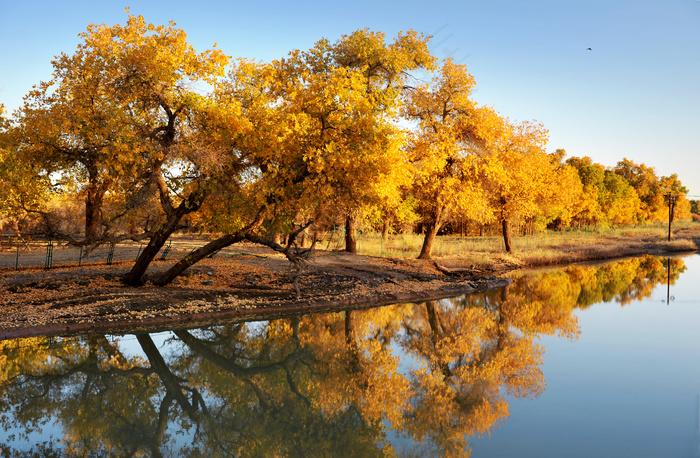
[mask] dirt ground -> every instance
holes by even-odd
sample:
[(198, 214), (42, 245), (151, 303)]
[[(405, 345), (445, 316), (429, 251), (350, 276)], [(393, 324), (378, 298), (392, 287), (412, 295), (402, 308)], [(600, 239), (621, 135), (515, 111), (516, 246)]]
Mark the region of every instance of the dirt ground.
[[(147, 284), (140, 288), (126, 287), (119, 279), (133, 266), (131, 261), (76, 267), (13, 269), (0, 269), (0, 340), (9, 338), (82, 332), (118, 332), (142, 327), (149, 330), (180, 325), (189, 326), (220, 320), (235, 320), (277, 316), (294, 313), (320, 311), (432, 299), (504, 286), (509, 282), (477, 268), (463, 269), (458, 273), (439, 270), (432, 262), (404, 259), (377, 258), (338, 252), (320, 252), (310, 260), (299, 282), (301, 295), (298, 299), (293, 286), (294, 272), (284, 257), (262, 247), (246, 247), (247, 255), (206, 259), (191, 268), (173, 284), (162, 288)], [(148, 274), (154, 275), (170, 266), (173, 261), (155, 261)]]
[[(602, 240), (598, 244), (556, 247), (545, 256), (525, 253), (519, 255), (493, 254), (478, 260), (478, 268), (463, 258), (442, 258), (435, 262), (410, 259), (383, 258), (320, 250), (312, 257), (299, 281), (301, 296), (297, 297), (293, 284), (295, 272), (283, 256), (265, 247), (250, 245), (232, 247), (228, 253), (201, 261), (167, 287), (156, 287), (147, 282), (144, 287), (126, 287), (119, 279), (131, 268), (139, 250), (138, 245), (128, 248), (111, 266), (102, 261), (70, 266), (60, 264), (76, 257), (74, 253), (56, 251), (54, 266), (49, 271), (41, 267), (46, 254), (35, 252), (34, 267), (15, 268), (16, 256), (12, 250), (0, 250), (0, 340), (41, 335), (62, 335), (83, 332), (130, 332), (195, 326), (226, 320), (254, 320), (303, 313), (375, 306), (383, 304), (429, 300), (486, 290), (508, 284), (509, 280), (495, 276), (517, 268), (608, 259), (646, 254), (695, 250), (700, 246), (700, 226), (684, 234), (679, 230), (679, 241), (665, 243), (656, 237), (626, 237)], [(154, 261), (147, 275), (154, 276), (174, 264), (172, 259)], [(192, 249), (188, 246), (177, 246), (182, 253), (174, 253), (173, 258), (178, 258)], [(185, 238), (177, 243), (195, 243)]]

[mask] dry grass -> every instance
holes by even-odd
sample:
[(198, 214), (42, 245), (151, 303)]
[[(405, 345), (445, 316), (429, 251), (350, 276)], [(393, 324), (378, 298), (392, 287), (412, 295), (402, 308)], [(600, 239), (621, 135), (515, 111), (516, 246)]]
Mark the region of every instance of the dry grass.
[[(505, 252), (502, 237), (498, 236), (439, 236), (434, 244), (432, 258), (447, 266), (458, 266), (473, 265), (500, 270), (519, 267), (563, 264), (580, 261), (606, 259), (649, 253), (692, 251), (700, 248), (700, 224), (688, 222), (674, 224), (673, 241), (667, 241), (668, 227), (663, 225), (656, 225), (580, 231), (576, 230), (554, 231), (531, 235), (513, 237), (514, 252), (510, 253)], [(416, 258), (420, 252), (424, 236), (411, 234), (397, 234), (383, 238), (378, 233), (364, 233), (359, 238), (359, 253), (372, 256), (400, 258)], [(338, 240), (337, 232), (330, 243), (326, 240), (319, 243), (318, 247), (333, 249), (342, 248), (342, 241)]]

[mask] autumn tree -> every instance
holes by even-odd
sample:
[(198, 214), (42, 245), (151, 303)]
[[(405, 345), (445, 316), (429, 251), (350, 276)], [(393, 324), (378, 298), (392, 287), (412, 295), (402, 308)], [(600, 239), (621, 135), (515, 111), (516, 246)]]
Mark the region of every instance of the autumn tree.
[(638, 164), (631, 160), (625, 158), (616, 164), (614, 171), (625, 179), (635, 190), (640, 200), (640, 207), (639, 218), (640, 222), (651, 221), (663, 221), (667, 215), (665, 211), (666, 207), (662, 190), (657, 176), (653, 167), (647, 167), (644, 163)]
[(17, 130), (4, 115), (4, 106), (0, 104), (0, 230), (5, 226), (11, 226), (16, 233), (21, 233), (29, 221), (35, 216), (49, 226), (52, 221), (46, 205), (52, 186), (48, 173), (21, 153), (17, 146)]
[(605, 216), (607, 222), (613, 225), (634, 224), (638, 221), (640, 212), (641, 202), (636, 191), (624, 178), (610, 170), (606, 170), (604, 173), (603, 187), (599, 190), (599, 200), (602, 212)]
[(688, 192), (688, 190), (681, 182), (678, 178), (677, 174), (673, 174), (667, 177), (665, 176), (660, 177), (659, 182), (659, 186), (666, 199), (666, 203), (668, 203), (669, 195), (673, 196), (674, 201), (672, 218), (690, 218), (690, 203), (686, 196)]
[(575, 218), (581, 222), (590, 223), (601, 223), (617, 225), (622, 224), (634, 224), (639, 220), (642, 204), (637, 192), (624, 176), (593, 162), (589, 157), (571, 157), (566, 162), (578, 171), (579, 177), (583, 185), (582, 201), (578, 204), (578, 212)]
[(344, 36), (334, 44), (322, 39), (308, 52), (292, 52), (288, 58), (274, 63), (287, 91), (285, 106), (305, 128), (297, 138), (304, 146), (304, 160), (314, 179), (320, 201), (331, 201), (343, 213), (346, 229), (346, 251), (357, 251), (356, 227), (361, 214), (372, 208), (397, 206), (401, 198), (400, 189), (409, 183), (411, 170), (406, 167), (406, 157), (401, 147), (402, 135), (394, 122), (402, 93), (410, 72), (422, 68), (432, 69), (434, 59), (427, 50), (427, 38), (412, 31), (400, 34), (390, 43), (386, 43), (385, 34), (364, 29)]
[(130, 129), (125, 119), (128, 111), (115, 100), (115, 86), (119, 77), (114, 71), (112, 59), (99, 49), (105, 44), (93, 42), (98, 28), (90, 25), (87, 32), (80, 35), (83, 41), (73, 55), (61, 53), (52, 63), (54, 69), (52, 79), (35, 86), (25, 98), (24, 104), (18, 111), (16, 119), (20, 132), (20, 153), (30, 161), (40, 165), (49, 173), (58, 172), (80, 184), (85, 206), (85, 237), (90, 244), (100, 238), (103, 220), (102, 210), (105, 194), (111, 189), (126, 181), (133, 183), (132, 176), (137, 173), (138, 155), (133, 154), (134, 144)]
[(700, 214), (700, 201), (696, 199), (692, 200), (689, 200), (690, 206), (690, 211), (691, 213), (696, 215)]
[(548, 209), (559, 209), (553, 213), (566, 216), (562, 206), (566, 207), (563, 192), (576, 193), (576, 188), (566, 189), (577, 184), (571, 171), (561, 165), (558, 156), (550, 157), (544, 150), (548, 135), (547, 131), (540, 123), (532, 122), (512, 123), (493, 112), (486, 112), (489, 122), (483, 124), (493, 126), (483, 153), (479, 155), (478, 175), (501, 229), (506, 251), (510, 252), (514, 249), (511, 237), (512, 226), (519, 221), (548, 213)]
[(198, 54), (186, 40), (186, 34), (172, 23), (168, 27), (146, 24), (142, 17), (129, 16), (126, 26), (90, 26), (75, 58), (89, 57), (89, 61), (104, 62), (105, 66), (100, 72), (109, 82), (109, 100), (115, 107), (111, 121), (121, 129), (126, 127), (128, 146), (123, 152), (129, 159), (138, 161), (129, 176), (139, 178), (135, 183), (135, 196), (157, 194), (162, 212), (162, 221), (150, 235), (150, 240), (124, 281), (132, 285), (140, 284), (147, 267), (170, 235), (179, 228), (181, 219), (199, 208), (209, 192), (208, 178), (233, 166), (221, 151), (209, 147), (210, 141), (205, 127), (211, 119), (229, 116), (236, 117), (236, 113), (222, 113), (197, 91), (197, 85), (216, 83), (216, 79), (223, 76), (228, 59), (221, 51), (214, 49)]
[(474, 119), (478, 109), (470, 97), (475, 84), (474, 79), (463, 65), (456, 65), (450, 60), (446, 60), (440, 70), (440, 75), (434, 78), (430, 84), (423, 84), (408, 92), (403, 113), (406, 118), (417, 123), (417, 128), (408, 139), (407, 146), (415, 172), (412, 195), (417, 199), (426, 233), (419, 259), (430, 259), (435, 236), (453, 211), (475, 218), (488, 218), (480, 188), (470, 171), (475, 149), (480, 147), (482, 140)]
[(231, 106), (240, 110), (250, 127), (246, 135), (237, 136), (224, 121), (214, 128), (217, 145), (228, 145), (227, 154), (235, 156), (240, 164), (239, 175), (227, 173), (228, 189), (224, 185), (209, 204), (215, 225), (226, 234), (188, 255), (157, 280), (156, 284), (165, 284), (188, 267), (214, 251), (244, 238), (286, 252), (293, 263), (303, 252), (294, 247), (284, 248), (268, 236), (281, 228), (293, 232), (310, 224), (321, 208), (329, 203), (338, 208), (351, 207), (353, 211), (345, 213), (351, 226), (358, 211), (370, 207), (398, 205), (400, 186), (409, 180), (403, 152), (400, 148), (400, 132), (391, 121), (407, 71), (431, 65), (432, 58), (427, 52), (426, 39), (412, 32), (399, 35), (393, 43), (385, 44), (384, 34), (361, 30), (332, 43), (322, 39), (308, 52), (292, 51), (288, 57), (269, 64), (240, 60), (234, 65), (227, 79), (218, 83), (212, 96), (215, 105), (226, 111)]

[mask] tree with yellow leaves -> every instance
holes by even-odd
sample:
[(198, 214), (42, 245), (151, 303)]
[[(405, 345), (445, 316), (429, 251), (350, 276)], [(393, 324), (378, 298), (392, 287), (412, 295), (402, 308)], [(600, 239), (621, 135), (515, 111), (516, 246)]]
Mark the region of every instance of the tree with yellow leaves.
[(421, 85), (407, 93), (403, 114), (408, 119), (417, 123), (417, 128), (408, 139), (407, 147), (415, 172), (412, 194), (418, 202), (426, 232), (419, 259), (430, 259), (433, 242), (439, 230), (454, 211), (469, 217), (483, 220), (489, 217), (482, 191), (471, 170), (473, 166), (473, 156), (483, 143), (482, 131), (484, 127), (475, 122), (479, 110), (470, 97), (475, 84), (474, 79), (463, 65), (456, 65), (449, 59), (444, 62), (439, 75), (428, 84)]
[(17, 144), (17, 131), (4, 116), (4, 106), (0, 103), (0, 231), (5, 226), (10, 226), (18, 234), (22, 232), (22, 227), (32, 211), (39, 215), (47, 215), (45, 204), (52, 184), (47, 172), (20, 153)]
[(560, 199), (561, 192), (571, 192), (563, 186), (572, 181), (573, 175), (560, 172), (560, 164), (544, 151), (547, 139), (548, 132), (540, 123), (532, 122), (512, 123), (491, 110), (483, 110), (484, 118), (490, 121), (482, 124), (491, 126), (485, 147), (480, 155), (476, 170), (494, 213), (501, 227), (506, 251), (513, 251), (511, 232), (513, 224), (539, 214), (545, 214), (548, 206), (556, 206)]
[(346, 250), (352, 252), (357, 250), (356, 226), (362, 213), (369, 208), (396, 207), (401, 199), (400, 189), (409, 184), (411, 176), (405, 153), (401, 148), (403, 137), (394, 120), (409, 72), (422, 68), (432, 69), (434, 59), (427, 50), (427, 38), (412, 31), (401, 33), (390, 43), (386, 43), (385, 34), (364, 29), (344, 36), (334, 44), (322, 39), (308, 52), (292, 52), (288, 58), (273, 63), (287, 92), (284, 97), (284, 109), (294, 116), (302, 129), (293, 137), (300, 145), (309, 176), (308, 184), (313, 187), (317, 201), (332, 201), (345, 218)]

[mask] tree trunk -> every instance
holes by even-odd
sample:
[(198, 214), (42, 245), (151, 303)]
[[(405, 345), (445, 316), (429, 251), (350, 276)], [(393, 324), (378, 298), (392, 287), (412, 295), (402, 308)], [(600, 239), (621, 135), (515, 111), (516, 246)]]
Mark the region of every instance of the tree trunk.
[(178, 262), (156, 279), (153, 283), (157, 286), (164, 286), (168, 284), (175, 278), (188, 268), (213, 253), (221, 249), (245, 239), (244, 234), (238, 233), (236, 234), (228, 234), (215, 240), (210, 242), (204, 246), (199, 248), (178, 261)]
[(142, 286), (144, 283), (143, 277), (149, 266), (169, 237), (175, 230), (179, 219), (169, 218), (161, 229), (156, 232), (151, 238), (147, 246), (141, 253), (129, 273), (124, 277), (123, 282), (130, 286)]
[(207, 256), (221, 249), (243, 240), (246, 238), (246, 233), (253, 231), (259, 228), (263, 221), (266, 213), (266, 206), (262, 206), (251, 223), (235, 234), (227, 234), (220, 238), (210, 242), (204, 246), (199, 248), (186, 256), (160, 276), (154, 283), (156, 286), (165, 286), (188, 268)]
[(123, 279), (124, 283), (130, 286), (140, 286), (144, 284), (143, 276), (151, 263), (172, 233), (177, 230), (181, 219), (186, 215), (199, 209), (206, 196), (205, 192), (197, 191), (190, 195), (176, 208), (170, 210), (166, 220), (151, 238), (148, 245), (140, 254), (131, 270)]
[(426, 232), (424, 240), (420, 254), (417, 259), (423, 259), (427, 260), (431, 259), (431, 255), (434, 241), (436, 237), (437, 233), (439, 229), (439, 224), (433, 222), (429, 222), (426, 226)]
[(509, 224), (507, 218), (502, 214), (501, 219), (502, 231), (504, 242), (506, 252), (510, 253), (513, 251)]
[(356, 228), (357, 225), (356, 216), (350, 212), (346, 217), (345, 247), (345, 251), (350, 253), (357, 254), (358, 244)]
[(97, 179), (97, 170), (89, 170), (89, 182), (86, 190), (85, 205), (85, 237), (88, 242), (97, 240), (100, 236), (100, 231), (103, 201), (109, 184), (107, 180), (101, 183)]
[(388, 238), (389, 229), (389, 225), (387, 221), (385, 220), (382, 225), (382, 239), (386, 240), (387, 236)]

